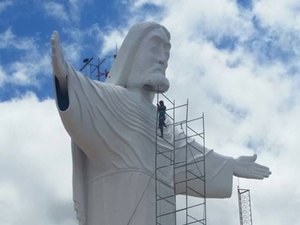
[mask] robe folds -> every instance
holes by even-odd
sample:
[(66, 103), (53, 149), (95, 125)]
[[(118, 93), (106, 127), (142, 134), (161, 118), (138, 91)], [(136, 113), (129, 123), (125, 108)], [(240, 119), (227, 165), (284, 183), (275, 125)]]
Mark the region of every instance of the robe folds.
[[(73, 170), (73, 195), (74, 205), (80, 225), (155, 225), (155, 182), (154, 178), (155, 162), (156, 116), (157, 110), (155, 106), (141, 98), (138, 94), (120, 86), (102, 83), (88, 79), (68, 65), (67, 84), (67, 96), (59, 91), (57, 80), (56, 83), (56, 99), (58, 110), (64, 126), (71, 138), (72, 142)], [(211, 150), (206, 150), (206, 197), (223, 198), (231, 196), (233, 171), (231, 158), (220, 155)], [(174, 135), (172, 129), (167, 127), (164, 132), (164, 138), (171, 141), (174, 136), (184, 135), (176, 130)], [(161, 150), (168, 150), (172, 148), (168, 143), (159, 138), (157, 147)], [(172, 181), (170, 181), (171, 171), (160, 179), (172, 185)], [(196, 141), (189, 139), (189, 143), (197, 147), (201, 146)], [(179, 147), (184, 147), (184, 143), (178, 143)], [(181, 193), (180, 186), (176, 192)], [(174, 222), (170, 221), (170, 225)]]

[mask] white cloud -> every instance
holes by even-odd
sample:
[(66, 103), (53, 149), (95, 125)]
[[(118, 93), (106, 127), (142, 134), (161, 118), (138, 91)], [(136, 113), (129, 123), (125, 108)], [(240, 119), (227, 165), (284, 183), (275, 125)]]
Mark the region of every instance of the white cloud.
[(75, 25), (73, 23), (78, 24), (81, 18), (81, 9), (85, 3), (90, 3), (90, 0), (80, 0), (82, 1), (76, 0), (68, 0), (65, 4), (63, 3), (59, 3), (55, 1), (49, 1), (44, 3), (44, 10), (48, 16), (55, 18), (55, 19), (64, 23), (66, 23), (71, 27)]
[(39, 86), (42, 79), (37, 77), (41, 74), (50, 74), (49, 68), (50, 66), (49, 59), (48, 55), (41, 56), (37, 52), (36, 55), (32, 55), (31, 59), (27, 59), (20, 61), (15, 62), (10, 65), (9, 70), (10, 76), (7, 76), (6, 82), (11, 83), (18, 85), (24, 86), (31, 85), (35, 86)]
[(122, 42), (124, 39), (126, 34), (126, 30), (111, 30), (110, 32), (103, 37), (103, 43), (102, 52), (100, 52), (104, 55), (107, 54), (112, 51), (115, 52), (116, 46), (119, 47), (121, 46)]
[(0, 85), (3, 85), (5, 83), (12, 83), (18, 85), (30, 85), (39, 86), (42, 79), (39, 76), (42, 74), (49, 74), (50, 63), (48, 50), (39, 46), (33, 38), (23, 37), (18, 37), (13, 33), (11, 28), (8, 28), (7, 30), (0, 34), (0, 49), (9, 49), (18, 51), (21, 56), (17, 61), (9, 62), (4, 66), (1, 67), (0, 74)]
[(81, 3), (85, 1), (73, 0), (69, 0), (70, 11), (71, 17), (73, 21), (78, 21), (76, 22), (80, 21), (80, 17), (81, 11), (80, 12)]
[(69, 22), (69, 17), (64, 7), (64, 5), (53, 1), (49, 1), (51, 2), (46, 2), (44, 5), (44, 9), (47, 14), (52, 17), (58, 20), (59, 21), (65, 22)]
[(6, 10), (6, 9), (14, 4), (12, 0), (6, 0), (1, 2), (0, 3), (0, 14)]
[(200, 1), (194, 0), (183, 0), (175, 1), (169, 0), (165, 1), (157, 0), (140, 0), (134, 2), (134, 9), (142, 6), (147, 3), (154, 4), (164, 8), (165, 13), (162, 19), (158, 19), (165, 25), (166, 25), (173, 35), (182, 34), (189, 34), (193, 33), (193, 37), (185, 36), (185, 38), (195, 38), (208, 37), (217, 39), (224, 35), (235, 36), (242, 40), (247, 39), (251, 34), (252, 36), (253, 28), (251, 22), (249, 13), (240, 11), (235, 1), (227, 0)]
[(76, 225), (74, 212), (73, 214), (71, 179), (71, 156), (69, 139), (62, 126), (53, 100), (38, 101), (35, 95), (31, 94), (27, 94), (21, 99), (14, 99), (9, 102), (4, 102), (0, 103), (0, 109), (1, 113), (0, 124), (2, 128), (0, 132), (1, 137), (0, 144), (0, 168), (2, 172), (0, 182), (0, 206), (1, 224), (30, 225), (37, 225), (44, 224), (48, 225), (61, 224)]
[(275, 5), (271, 0), (258, 1), (256, 0), (253, 5), (254, 5), (254, 12), (265, 26), (276, 27), (286, 30), (295, 30), (293, 29), (299, 30), (300, 17), (299, 15), (300, 5), (299, 1), (295, 0), (277, 0)]
[(267, 0), (263, 1), (254, 1), (253, 8), (253, 14), (261, 27), (265, 30), (265, 34), (261, 34), (266, 42), (272, 43), (272, 48), (278, 48), (285, 52), (299, 56), (300, 52), (299, 46), (300, 42), (299, 30), (300, 20), (299, 12), (300, 8), (300, 3), (296, 0), (280, 0), (275, 3), (277, 4), (272, 4), (272, 1)]
[(20, 50), (29, 50), (35, 47), (34, 40), (35, 39), (29, 38), (20, 38), (16, 36), (13, 32), (11, 27), (5, 31), (1, 33), (0, 34), (0, 49), (10, 48), (14, 48)]

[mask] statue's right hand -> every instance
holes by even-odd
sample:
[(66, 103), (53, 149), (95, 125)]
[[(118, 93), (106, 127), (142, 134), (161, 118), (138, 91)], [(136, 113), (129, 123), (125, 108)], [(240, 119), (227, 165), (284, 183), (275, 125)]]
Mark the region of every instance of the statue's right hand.
[(59, 84), (62, 89), (66, 88), (67, 86), (67, 82), (66, 78), (67, 74), (67, 65), (64, 59), (63, 53), (59, 42), (59, 33), (56, 31), (55, 30), (52, 34), (51, 38), (52, 52), (52, 62), (53, 72), (59, 81)]
[(255, 153), (253, 156), (241, 156), (235, 159), (234, 160), (234, 165), (233, 172), (235, 176), (244, 178), (253, 179), (261, 179), (268, 178), (271, 174), (271, 172), (269, 168), (265, 166), (255, 163), (257, 156)]

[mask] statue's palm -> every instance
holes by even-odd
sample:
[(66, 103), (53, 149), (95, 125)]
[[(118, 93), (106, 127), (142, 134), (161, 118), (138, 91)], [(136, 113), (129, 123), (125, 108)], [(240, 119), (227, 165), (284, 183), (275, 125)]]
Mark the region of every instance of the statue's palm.
[(252, 179), (263, 179), (269, 177), (269, 176), (271, 173), (268, 167), (255, 163), (257, 156), (255, 153), (253, 156), (241, 156), (235, 159), (234, 162), (235, 160), (233, 171), (235, 176), (240, 177)]

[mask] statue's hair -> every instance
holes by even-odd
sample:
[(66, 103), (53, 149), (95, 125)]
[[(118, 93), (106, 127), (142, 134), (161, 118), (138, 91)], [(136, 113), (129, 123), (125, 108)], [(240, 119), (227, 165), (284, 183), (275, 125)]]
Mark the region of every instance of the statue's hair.
[(161, 25), (155, 22), (144, 22), (140, 23), (134, 25), (129, 31), (124, 40), (119, 50), (116, 58), (112, 66), (106, 81), (108, 83), (121, 86), (126, 87), (129, 75), (132, 73), (133, 65), (133, 60), (136, 54), (137, 50), (145, 37), (152, 31), (156, 29), (161, 29), (165, 32), (170, 40), (170, 35), (167, 29)]

